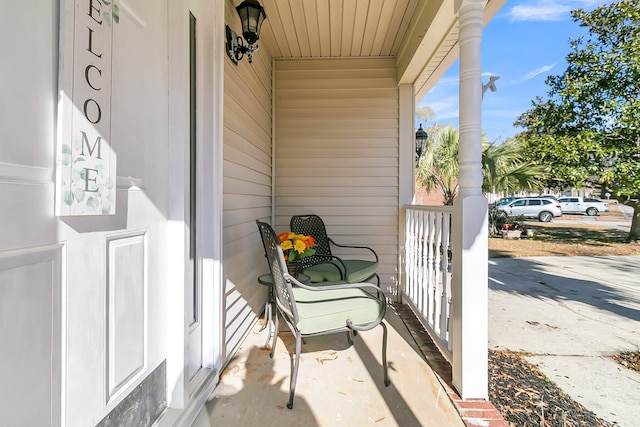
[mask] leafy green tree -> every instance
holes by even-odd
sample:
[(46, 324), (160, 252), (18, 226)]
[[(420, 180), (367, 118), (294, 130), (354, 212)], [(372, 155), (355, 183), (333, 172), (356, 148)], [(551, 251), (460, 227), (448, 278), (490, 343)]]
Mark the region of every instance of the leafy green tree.
[(571, 50), (567, 57), (568, 66), (563, 74), (549, 77), (546, 82), (549, 88), (547, 99), (537, 97), (532, 103), (532, 108), (519, 117), (515, 124), (526, 129), (518, 137), (522, 142), (529, 159), (545, 167), (548, 175), (547, 187), (563, 189), (588, 185), (598, 186), (635, 207), (629, 239), (640, 243), (640, 207), (637, 200), (640, 190), (640, 5), (638, 0), (625, 0), (601, 6), (590, 12), (580, 9), (572, 12), (573, 20), (588, 30), (588, 36), (570, 40)]
[[(510, 139), (500, 144), (490, 143), (483, 139), (482, 167), (484, 176), (483, 185), (483, 191), (487, 193), (496, 191), (513, 192), (523, 190), (533, 190), (542, 188), (539, 177), (543, 172), (541, 167), (522, 161), (521, 147), (517, 141)], [(458, 164), (459, 134), (458, 130), (449, 126), (437, 131), (428, 144), (427, 151), (418, 168), (418, 180), (428, 192), (436, 190), (443, 194), (443, 205), (452, 205), (458, 190), (458, 180), (459, 168)]]

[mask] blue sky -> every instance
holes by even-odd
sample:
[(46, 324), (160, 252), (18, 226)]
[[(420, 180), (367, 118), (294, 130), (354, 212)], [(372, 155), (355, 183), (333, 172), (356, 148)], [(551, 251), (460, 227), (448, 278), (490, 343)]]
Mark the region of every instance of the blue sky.
[[(531, 101), (537, 96), (546, 97), (548, 89), (544, 80), (550, 75), (558, 75), (563, 73), (567, 65), (565, 58), (570, 51), (569, 40), (586, 34), (586, 30), (572, 21), (570, 11), (579, 8), (590, 10), (602, 4), (608, 4), (613, 1), (593, 0), (509, 0), (488, 24), (483, 32), (482, 63), (483, 84), (487, 82), (490, 75), (501, 76), (496, 82), (497, 92), (486, 91), (483, 102), (483, 129), (489, 141), (501, 141), (523, 130), (512, 125), (519, 115), (531, 107)], [(429, 93), (418, 103), (418, 107), (429, 105), (435, 112), (436, 116), (427, 126), (434, 122), (458, 127), (458, 62), (456, 61)]]

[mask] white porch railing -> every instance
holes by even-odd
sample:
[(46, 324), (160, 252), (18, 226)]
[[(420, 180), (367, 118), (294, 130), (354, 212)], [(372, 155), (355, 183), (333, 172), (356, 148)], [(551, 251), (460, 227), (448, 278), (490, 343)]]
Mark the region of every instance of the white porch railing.
[(428, 330), (447, 359), (451, 362), (452, 348), (450, 317), (452, 297), (451, 286), (451, 223), (453, 206), (436, 206), (406, 205), (405, 210), (405, 229), (404, 248), (402, 248), (404, 277), (402, 293), (403, 302), (409, 304), (419, 316), (422, 323)]

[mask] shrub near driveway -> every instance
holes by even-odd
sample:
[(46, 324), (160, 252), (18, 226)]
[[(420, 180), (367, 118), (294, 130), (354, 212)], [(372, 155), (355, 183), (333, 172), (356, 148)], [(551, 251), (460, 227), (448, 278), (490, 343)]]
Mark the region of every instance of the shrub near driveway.
[(523, 224), (525, 229), (533, 231), (533, 237), (524, 237), (516, 239), (489, 238), (488, 246), (489, 250), (489, 258), (508, 257), (553, 256), (605, 256), (640, 255), (640, 245), (626, 242), (628, 232), (603, 226), (596, 223), (586, 224), (577, 222), (573, 223), (543, 223), (528, 221)]

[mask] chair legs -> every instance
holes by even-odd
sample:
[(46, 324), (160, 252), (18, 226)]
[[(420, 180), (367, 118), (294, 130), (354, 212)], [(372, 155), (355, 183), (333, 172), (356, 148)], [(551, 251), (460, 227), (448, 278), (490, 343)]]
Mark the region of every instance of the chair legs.
[(292, 366), (290, 382), (290, 393), (289, 400), (287, 404), (287, 409), (292, 409), (296, 383), (300, 359), (301, 347), (302, 338), (300, 334), (296, 334), (295, 349), (295, 357), (292, 361)]
[(260, 332), (267, 328), (269, 319), (269, 303), (266, 303), (264, 309), (264, 323), (260, 328), (259, 330)]
[(259, 330), (260, 332), (267, 328), (268, 328), (268, 335), (264, 345), (265, 348), (267, 348), (269, 343), (271, 340), (275, 332), (273, 329), (273, 320), (272, 303), (268, 302), (265, 306), (264, 323)]
[[(302, 339), (301, 334), (295, 334), (295, 353), (294, 357), (291, 361), (290, 391), (289, 400), (287, 404), (287, 409), (292, 409), (295, 391), (297, 376), (299, 368)], [(380, 325), (383, 329), (382, 358), (382, 364), (384, 376), (384, 386), (390, 386), (390, 380), (388, 375), (387, 354), (387, 328), (384, 322), (381, 322)], [(354, 344), (351, 337), (351, 333), (357, 334), (356, 330), (351, 331), (347, 331), (347, 336), (350, 344)]]
[(379, 323), (383, 329), (383, 334), (382, 357), (382, 362), (384, 373), (384, 382), (385, 386), (390, 386), (390, 381), (388, 376), (387, 355), (387, 328), (384, 322)]
[(273, 358), (274, 356), (279, 328), (279, 318), (277, 309), (273, 311), (272, 315), (275, 328), (273, 336), (270, 354), (270, 358)]

